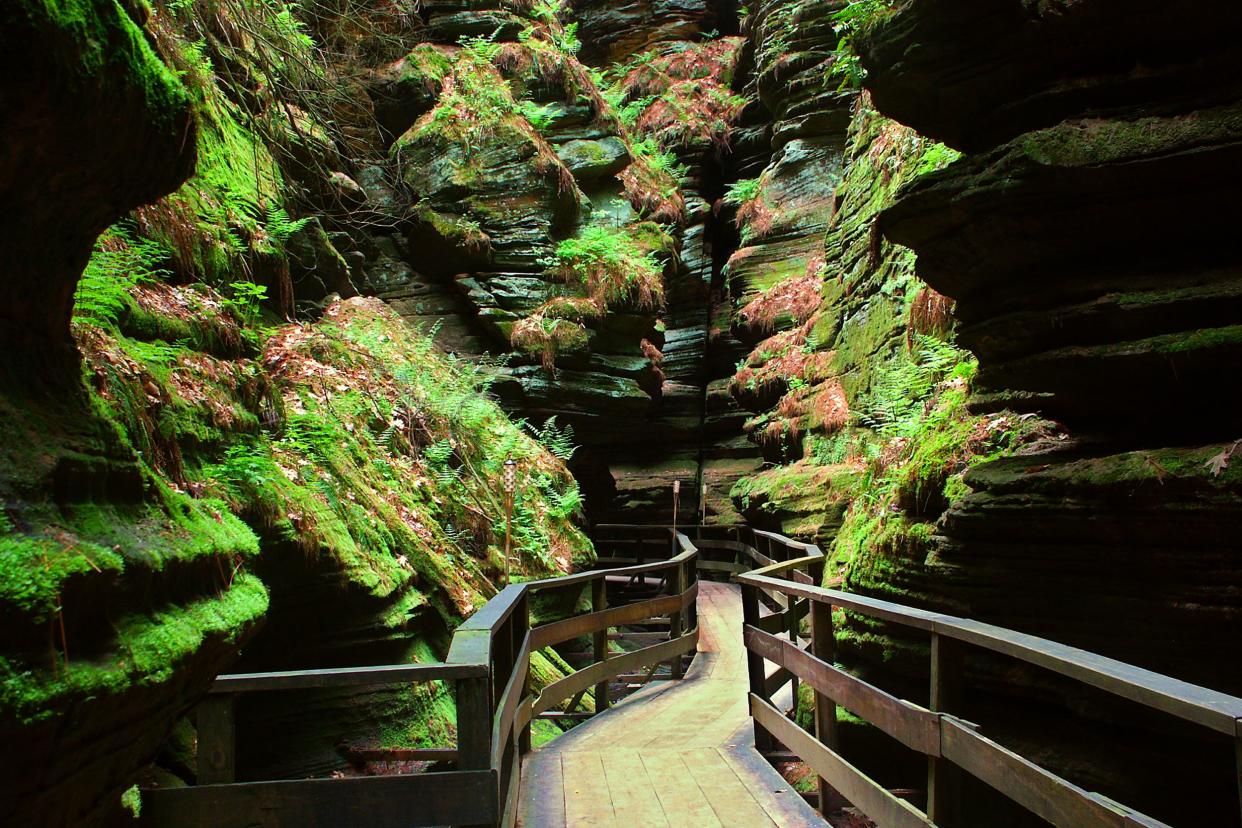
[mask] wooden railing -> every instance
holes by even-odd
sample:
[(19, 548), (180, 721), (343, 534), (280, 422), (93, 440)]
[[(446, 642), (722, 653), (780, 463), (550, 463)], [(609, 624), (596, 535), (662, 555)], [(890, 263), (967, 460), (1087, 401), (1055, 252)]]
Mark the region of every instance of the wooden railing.
[[(593, 688), (597, 712), (608, 707), (608, 681), (627, 672), (668, 662), (679, 677), (683, 655), (696, 649), (697, 548), (685, 535), (661, 528), (663, 552), (646, 563), (510, 585), (456, 629), (446, 661), (436, 663), (220, 676), (197, 710), (197, 785), (181, 788), (156, 788), (143, 791), (142, 825), (187, 828), (223, 828), (270, 825), (325, 826), (364, 825), (374, 828), (444, 825), (512, 826), (516, 818), (522, 753), (530, 749), (530, 722), (567, 700), (577, 700)], [(236, 736), (233, 717), (234, 700), (239, 694), (432, 681), (454, 684), (458, 719), (456, 748), (425, 751), (426, 757), (456, 763), (457, 770), (405, 775), (236, 782)], [(529, 664), (534, 651), (585, 636), (592, 638), (593, 663), (536, 692), (531, 689)], [(531, 598), (546, 590), (589, 589), (592, 596), (592, 612), (531, 628), (529, 610)], [(608, 653), (608, 630), (658, 618), (668, 618), (667, 640), (621, 654)], [(642, 581), (656, 596), (608, 607), (608, 580)]]
[[(959, 718), (966, 647), (973, 647), (1016, 659), (1237, 739), (1242, 735), (1242, 700), (1058, 643), (979, 622), (819, 587), (807, 574), (823, 560), (815, 553), (805, 558), (780, 561), (737, 577), (743, 589), (744, 635), (750, 672), (750, 705), (758, 741), (775, 738), (807, 763), (821, 778), (821, 802), (826, 802), (828, 784), (883, 828), (958, 824), (960, 772), (972, 775), (1047, 822), (1063, 828), (1125, 828), (1165, 824), (1077, 786), (982, 735), (976, 725)], [(833, 607), (929, 633), (930, 637), (930, 700), (927, 708), (893, 696), (834, 665)], [(838, 754), (836, 712), (839, 704), (907, 747), (928, 756), (928, 804), (926, 814), (884, 788)], [(815, 692), (815, 733), (799, 727), (772, 704), (771, 694), (786, 678), (806, 682)], [(772, 624), (760, 616), (760, 604), (774, 594), (810, 605), (810, 641), (804, 645), (795, 626)], [(1238, 740), (1239, 777), (1242, 781), (1242, 740)], [(765, 661), (785, 672), (768, 676)]]
[[(145, 825), (225, 828), (262, 825), (338, 826), (514, 825), (520, 787), (522, 754), (530, 749), (530, 723), (568, 700), (570, 709), (592, 689), (597, 713), (607, 708), (610, 679), (667, 662), (675, 678), (696, 643), (698, 573), (737, 580), (742, 585), (743, 627), (756, 746), (761, 752), (793, 751), (820, 776), (820, 807), (831, 800), (830, 787), (883, 827), (955, 826), (962, 772), (969, 773), (1051, 824), (1065, 828), (1163, 826), (1158, 821), (1077, 786), (994, 742), (960, 716), (965, 648), (973, 647), (1014, 658), (1237, 739), (1242, 762), (1242, 700), (1067, 646), (978, 622), (823, 588), (824, 555), (814, 546), (742, 526), (666, 527), (613, 525), (597, 527), (596, 542), (606, 569), (508, 586), (457, 629), (444, 663), (221, 676), (198, 708), (198, 785), (144, 791), (142, 821)], [(239, 694), (430, 681), (453, 684), (458, 716), (457, 747), (404, 752), (408, 758), (430, 758), (456, 764), (456, 770), (394, 776), (235, 782), (233, 701)], [(927, 708), (892, 695), (834, 666), (834, 607), (925, 632), (930, 636), (930, 699)], [(871, 779), (839, 753), (836, 728), (838, 704), (928, 759), (928, 805), (925, 813)], [(530, 657), (540, 649), (590, 636), (590, 663), (536, 692), (530, 687)], [(531, 627), (530, 599), (547, 590), (582, 590), (591, 590), (591, 612)], [(608, 652), (609, 630), (667, 618), (668, 632), (655, 643), (620, 655)], [(796, 700), (799, 681), (811, 686), (815, 696), (814, 733), (804, 730), (773, 704), (773, 694), (790, 683)], [(609, 582), (618, 596), (634, 585), (638, 598), (609, 607)]]

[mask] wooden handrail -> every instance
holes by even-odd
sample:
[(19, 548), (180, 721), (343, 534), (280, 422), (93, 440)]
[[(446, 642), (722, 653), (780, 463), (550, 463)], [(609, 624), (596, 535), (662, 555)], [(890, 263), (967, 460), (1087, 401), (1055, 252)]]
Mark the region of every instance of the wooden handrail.
[[(521, 753), (529, 748), (529, 728), (534, 716), (594, 686), (603, 697), (597, 700), (597, 710), (607, 709), (607, 681), (632, 670), (679, 659), (697, 645), (697, 625), (682, 622), (695, 614), (697, 548), (684, 533), (661, 527), (642, 527), (651, 534), (669, 539), (668, 557), (621, 567), (508, 585), (456, 629), (445, 662), (226, 675), (216, 679), (199, 710), (199, 784), (188, 788), (150, 790), (144, 798), (143, 823), (150, 825), (217, 825), (220, 814), (229, 814), (245, 825), (272, 801), (301, 826), (362, 823), (374, 826), (468, 824), (511, 826), (515, 820)], [(373, 779), (234, 782), (233, 699), (239, 694), (431, 681), (455, 683), (458, 712), (457, 771), (377, 778), (387, 793), (383, 803), (360, 792), (380, 789), (366, 784)], [(595, 637), (597, 661), (536, 693), (530, 690), (530, 660), (535, 650), (584, 635)], [(529, 599), (541, 591), (589, 586), (598, 604), (593, 612), (536, 627), (529, 625)], [(666, 616), (670, 619), (668, 640), (610, 658), (606, 646), (608, 629)], [(609, 578), (639, 578), (658, 574), (671, 594), (607, 608), (604, 587)], [(316, 813), (343, 813), (348, 806), (327, 802), (334, 793), (367, 804), (366, 818), (324, 822)], [(186, 813), (204, 813), (205, 822)]]
[(782, 564), (738, 576), (739, 583), (777, 591), (954, 639), (984, 649), (1015, 658), (1230, 736), (1236, 736), (1237, 721), (1242, 718), (1242, 698), (1218, 692), (1060, 643), (976, 621), (913, 608), (882, 600), (804, 584), (793, 584), (773, 578), (772, 574), (782, 571)]
[[(757, 742), (774, 737), (801, 756), (820, 776), (881, 826), (932, 826), (952, 819), (957, 807), (954, 781), (960, 768), (1048, 822), (1062, 828), (1125, 828), (1136, 826), (1167, 828), (1163, 823), (1076, 786), (979, 734), (976, 727), (953, 715), (959, 705), (964, 645), (1008, 656), (1237, 739), (1242, 735), (1242, 699), (1042, 638), (983, 623), (805, 583), (807, 570), (822, 564), (822, 555), (808, 555), (739, 575), (746, 618), (743, 631), (751, 675), (751, 707)], [(932, 644), (931, 710), (895, 697), (834, 666), (831, 613), (834, 607), (930, 633)], [(897, 799), (835, 752), (835, 708), (839, 704), (929, 759), (929, 806), (926, 814)], [(782, 715), (769, 701), (772, 689), (787, 676), (809, 683), (816, 695), (816, 735), (810, 734)], [(792, 626), (788, 640), (777, 635), (771, 617), (759, 616), (759, 595), (774, 593), (786, 595), (791, 616), (795, 600), (810, 606), (813, 624), (810, 652), (802, 647)], [(768, 676), (763, 666), (766, 660), (781, 667), (776, 676)]]
[(224, 675), (217, 678), (209, 689), (210, 694), (235, 694), (251, 692), (373, 685), (388, 683), (414, 683), (439, 680), (444, 681), (487, 676), (486, 664), (451, 664), (437, 662), (402, 665), (393, 665)]
[[(149, 825), (213, 825), (221, 812), (240, 816), (272, 804), (298, 825), (337, 824), (321, 816), (354, 814), (341, 798), (365, 802), (368, 825), (465, 824), (510, 826), (515, 822), (522, 753), (529, 749), (529, 728), (535, 717), (595, 687), (597, 713), (608, 707), (607, 681), (628, 672), (672, 660), (675, 665), (696, 646), (696, 571), (726, 573), (741, 583), (752, 714), (757, 748), (771, 750), (778, 741), (800, 755), (821, 777), (821, 804), (828, 801), (828, 783), (882, 826), (933, 826), (951, 818), (956, 805), (956, 780), (963, 769), (1055, 826), (1160, 827), (1162, 823), (1080, 788), (986, 738), (958, 716), (964, 647), (974, 647), (1017, 659), (1237, 739), (1242, 732), (1242, 700), (1065, 645), (988, 624), (819, 586), (826, 558), (816, 546), (745, 526), (670, 527), (611, 524), (597, 527), (602, 542), (635, 547), (634, 564), (509, 585), (458, 627), (444, 662), (220, 676), (199, 708), (199, 786), (147, 792), (142, 820)], [(457, 770), (409, 777), (233, 783), (232, 701), (238, 694), (425, 681), (453, 682), (458, 700)], [(927, 708), (896, 697), (835, 667), (832, 613), (834, 607), (929, 633), (932, 645), (931, 700)], [(928, 813), (892, 795), (837, 753), (835, 709), (839, 704), (929, 759)], [(540, 648), (590, 635), (594, 662), (535, 693), (530, 687), (530, 660)], [(541, 591), (591, 587), (591, 612), (535, 627), (529, 621), (530, 599)], [(816, 704), (814, 735), (801, 728), (770, 704), (776, 688), (801, 681), (814, 690)], [(610, 657), (608, 630), (668, 616), (668, 639)], [(664, 595), (608, 607), (606, 585), (618, 578), (640, 579), (658, 575)], [(812, 639), (807, 646), (800, 628), (809, 614)], [(651, 556), (647, 548), (666, 539), (668, 548)]]

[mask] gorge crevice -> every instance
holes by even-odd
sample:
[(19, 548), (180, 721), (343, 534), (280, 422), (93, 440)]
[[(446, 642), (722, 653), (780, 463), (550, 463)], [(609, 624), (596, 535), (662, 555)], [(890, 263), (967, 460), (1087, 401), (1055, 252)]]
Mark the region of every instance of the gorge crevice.
[[(145, 772), (173, 785), (192, 774), (192, 708), (218, 673), (439, 659), (454, 628), (504, 582), (592, 566), (591, 523), (668, 524), (678, 481), (681, 524), (750, 522), (821, 546), (829, 585), (1018, 629), (1232, 693), (1242, 693), (1235, 641), (1242, 613), (1239, 328), (1242, 292), (1236, 247), (1242, 113), (1236, 4), (1203, 0), (1178, 11), (1150, 0), (751, 0), (424, 0), (415, 3), (15, 0), (0, 15), (0, 417), (0, 741), (30, 746), (0, 759), (0, 822), (24, 825), (126, 824), (119, 797)], [(988, 731), (1066, 777), (1174, 823), (1233, 824), (1226, 740), (1176, 740), (1165, 723), (1007, 663), (970, 662), (973, 710)], [(246, 700), (238, 724), (254, 734), (240, 776), (325, 774), (350, 768), (347, 746), (440, 746), (456, 726), (452, 700), (441, 688)], [(917, 703), (925, 697), (926, 640), (843, 614), (837, 659), (852, 672)], [(923, 765), (901, 761), (871, 730), (844, 716), (841, 737), (890, 788), (925, 785)], [(505, 561), (502, 467), (518, 460), (513, 561)], [(976, 790), (976, 824), (1020, 824), (1000, 800)], [(539, 681), (561, 675), (559, 653), (537, 654)]]

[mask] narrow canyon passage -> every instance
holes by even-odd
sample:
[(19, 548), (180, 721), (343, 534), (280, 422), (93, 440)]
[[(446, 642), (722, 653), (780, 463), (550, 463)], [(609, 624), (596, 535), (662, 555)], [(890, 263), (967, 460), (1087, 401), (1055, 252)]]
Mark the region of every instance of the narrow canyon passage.
[[(200, 708), (220, 675), (444, 664), (456, 633), (517, 584), (589, 574), (620, 559), (600, 540), (611, 523), (771, 532), (823, 551), (817, 586), (1039, 637), (1225, 694), (1242, 695), (1242, 260), (1235, 241), (1242, 214), (1242, 6), (1231, 0), (39, 0), (7, 0), (0, 9), (0, 451), (0, 745), (0, 812), (3, 826), (138, 827), (144, 795), (200, 782)], [(964, 692), (983, 734), (1076, 785), (1168, 823), (1239, 828), (1234, 738), (1196, 731), (1029, 663), (979, 652), (963, 662)], [(235, 784), (363, 778), (401, 768), (443, 772), (460, 734), (458, 688), (451, 679), (240, 694), (230, 710)], [(641, 697), (660, 728), (743, 774), (729, 728), (746, 713), (707, 671), (731, 671), (726, 608), (706, 620), (696, 679)], [(854, 612), (836, 612), (831, 666), (912, 705), (930, 706), (928, 631)], [(928, 767), (860, 717), (834, 713), (842, 747), (888, 791), (925, 791)], [(595, 709), (587, 693), (564, 720), (535, 719), (535, 741), (584, 746), (621, 711), (571, 729)], [(566, 680), (583, 648), (561, 641), (528, 653), (533, 692)], [(580, 615), (597, 596), (564, 589), (524, 605), (532, 629)], [(961, 828), (1029, 825), (1000, 797), (976, 788)], [(644, 744), (597, 757), (604, 779), (651, 773)], [(593, 751), (534, 754), (571, 782)], [(737, 579), (742, 563), (712, 559), (706, 572)], [(805, 723), (817, 702), (806, 689), (790, 703)], [(789, 783), (813, 795), (814, 775), (802, 766)], [(682, 697), (715, 724), (681, 718)], [(705, 609), (733, 600), (713, 585)]]
[(699, 643), (695, 659), (681, 681), (657, 681), (525, 758), (519, 824), (527, 828), (640, 825), (691, 828), (698, 826), (733, 826), (737, 828), (795, 828), (825, 824), (790, 785), (755, 751), (747, 703), (747, 677), (740, 595), (736, 586), (703, 581), (698, 596)]

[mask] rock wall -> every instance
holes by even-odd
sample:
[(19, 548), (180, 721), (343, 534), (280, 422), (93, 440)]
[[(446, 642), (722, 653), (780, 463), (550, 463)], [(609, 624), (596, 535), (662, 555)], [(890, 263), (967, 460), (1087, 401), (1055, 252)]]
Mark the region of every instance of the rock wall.
[[(1228, 235), (1238, 223), (1239, 11), (1211, 0), (1177, 12), (1155, 2), (985, 0), (664, 2), (425, 0), (410, 14), (378, 6), (357, 17), (250, 17), (233, 3), (136, 5), (82, 0), (55, 12), (23, 0), (2, 12), (0, 203), (8, 208), (0, 264), (0, 407), (15, 436), (0, 452), (0, 737), (30, 750), (5, 755), (2, 819), (19, 824), (98, 824), (161, 746), (163, 766), (188, 776), (192, 731), (182, 717), (217, 671), (435, 659), (456, 623), (493, 592), (502, 568), (495, 480), (506, 456), (524, 463), (516, 533), (522, 572), (550, 575), (591, 559), (578, 519), (671, 521), (671, 483), (682, 481), (679, 520), (748, 521), (819, 542), (843, 588), (1012, 626), (1225, 690), (1242, 693), (1236, 660), (1220, 656), (1237, 625), (1238, 463), (1238, 272)], [(978, 660), (971, 714), (994, 736), (1077, 781), (1174, 823), (1219, 824), (1234, 811), (1228, 744), (1200, 739), (1029, 670)], [(402, 691), (245, 702), (242, 776), (319, 774), (346, 764), (337, 744), (435, 745), (450, 737), (454, 711), (443, 693)], [(867, 678), (917, 701), (925, 691), (926, 642), (851, 616), (840, 625), (840, 658)], [(923, 772), (847, 721), (844, 734), (863, 766), (892, 787), (920, 787)], [(1021, 824), (994, 796), (972, 790), (978, 824)]]
[[(325, 79), (291, 76), (309, 62), (275, 60), (313, 47), (305, 26), (278, 15), (248, 17), (244, 34), (231, 4), (134, 6), (86, 0), (52, 8), (24, 2), (1, 12), (4, 200), (10, 217), (3, 230), (0, 409), (6, 430), (0, 468), (0, 733), (5, 741), (0, 821), (16, 825), (95, 825), (123, 814), (120, 798), (159, 753), (166, 770), (193, 775), (193, 724), (183, 719), (216, 675), (238, 664), (257, 670), (432, 659), (443, 655), (450, 629), (493, 593), (505, 567), (496, 480), (508, 455), (523, 464), (515, 517), (515, 573), (554, 574), (591, 559), (590, 544), (577, 528), (581, 497), (562, 460), (508, 418), (484, 392), (488, 377), (447, 357), (379, 301), (347, 297), (376, 212), (358, 207), (367, 168), (345, 155), (354, 126), (332, 95), (290, 100)], [(242, 774), (310, 773), (345, 767), (339, 738), (390, 745), (438, 744), (451, 737), (452, 698), (406, 688), (374, 698), (309, 694), (282, 704), (280, 720), (260, 704), (241, 709)], [(556, 676), (557, 666), (539, 657), (539, 675)], [(161, 770), (163, 784), (184, 784)]]
[[(1217, 634), (1234, 626), (1234, 488), (1235, 388), (1219, 389), (1221, 374), (1234, 360), (1230, 311), (1238, 279), (1223, 239), (1235, 212), (1227, 202), (1232, 173), (1208, 173), (1233, 150), (1231, 46), (1205, 31), (1236, 14), (1210, 5), (1172, 25), (1165, 53), (1146, 6), (936, 3), (810, 4), (762, 3), (748, 22), (760, 98), (772, 121), (773, 155), (755, 181), (744, 175), (730, 193), (743, 234), (730, 266), (734, 332), (753, 347), (728, 383), (735, 400), (754, 414), (744, 427), (767, 463), (732, 486), (732, 501), (750, 520), (818, 541), (834, 561), (827, 576), (854, 591), (979, 618), (1077, 645), (1227, 691), (1238, 681), (1213, 655)], [(979, 662), (977, 715), (991, 733), (1079, 782), (1175, 822), (1179, 809), (1203, 821), (1226, 819), (1228, 747), (1111, 705), (1107, 699), (1004, 664)], [(841, 657), (868, 678), (916, 700), (925, 692), (926, 643), (886, 625), (848, 617), (840, 633)], [(918, 786), (921, 773), (847, 725), (862, 762), (890, 784)], [(1020, 818), (981, 789), (973, 792), (981, 825)], [(1181, 764), (1170, 773), (1137, 746), (1159, 738)], [(1057, 748), (1045, 736), (1060, 727)]]
[[(570, 427), (582, 447), (572, 462), (593, 520), (671, 521), (671, 483), (684, 484), (681, 516), (697, 513), (708, 349), (713, 291), (721, 287), (720, 221), (713, 211), (729, 162), (728, 137), (742, 106), (732, 87), (741, 45), (739, 38), (703, 39), (721, 15), (706, 4), (577, 4), (552, 16), (518, 6), (426, 3), (417, 46), (397, 62), (376, 66), (368, 87), (391, 148), (388, 161), (361, 183), (371, 204), (383, 205), (399, 232), (360, 252), (365, 285), (415, 323), (439, 324), (438, 339), (446, 348), (484, 362), (501, 357), (495, 392), (507, 408), (534, 422)], [(736, 410), (714, 432), (736, 443)]]
[[(1003, 406), (1055, 416), (1072, 430), (1074, 445), (1019, 470), (1007, 463), (981, 469), (971, 482), (981, 490), (950, 512), (949, 537), (973, 535), (981, 509), (989, 512), (987, 536), (1024, 537), (1030, 545), (989, 547), (990, 559), (1046, 560), (1033, 568), (1057, 571), (1047, 555), (1100, 562), (1095, 575), (1058, 588), (1084, 591), (1061, 612), (1038, 623), (1046, 634), (1237, 692), (1240, 680), (1231, 671), (1209, 668), (1194, 629), (1228, 629), (1238, 610), (1218, 584), (1232, 577), (1233, 481), (1229, 458), (1239, 425), (1233, 387), (1219, 373), (1236, 360), (1231, 311), (1239, 285), (1234, 253), (1220, 242), (1238, 215), (1230, 196), (1237, 138), (1235, 72), (1213, 70), (1238, 63), (1234, 45), (1218, 42), (1215, 33), (1238, 13), (1209, 3), (1177, 19), (1166, 33), (1142, 25), (1155, 7), (1118, 9), (1105, 2), (1037, 10), (1010, 3), (951, 41), (935, 3), (913, 3), (871, 33), (864, 55), (878, 102), (922, 131), (976, 152), (909, 187), (882, 219), (884, 233), (917, 251), (919, 275), (957, 301), (960, 340), (979, 356), (980, 369), (971, 406), (981, 412)], [(974, 37), (998, 54), (1027, 54), (1071, 41), (1082, 58), (1033, 66), (1013, 58), (1012, 75), (989, 79), (987, 96), (979, 96), (966, 68), (985, 58), (969, 46)], [(909, 104), (921, 85), (950, 70), (965, 80), (938, 86), (944, 105), (931, 114)], [(1035, 605), (1045, 599), (1027, 571), (1004, 590), (1014, 614), (1019, 595)], [(1187, 632), (1136, 647), (1134, 623)], [(1106, 596), (1143, 594), (1145, 606), (1099, 613)], [(934, 58), (898, 59), (915, 42), (945, 46)], [(1019, 502), (1036, 534), (1001, 517)], [(1170, 533), (1155, 532), (1143, 515), (1167, 514)], [(976, 115), (997, 95), (1010, 101), (1003, 113)], [(1150, 565), (1164, 573), (1149, 591), (1140, 588)], [(1155, 562), (1173, 555), (1185, 563), (1170, 570)], [(1125, 572), (1104, 562), (1126, 560)]]
[[(970, 490), (952, 504), (936, 529), (936, 551), (921, 570), (904, 567), (902, 580), (867, 584), (875, 595), (914, 590), (930, 604), (1058, 640), (1229, 692), (1242, 690), (1234, 659), (1221, 659), (1220, 642), (1237, 637), (1238, 477), (1230, 464), (1239, 430), (1236, 384), (1224, 379), (1237, 362), (1235, 300), (1242, 282), (1229, 238), (1239, 215), (1234, 199), (1238, 121), (1238, 45), (1221, 34), (1238, 24), (1238, 9), (1209, 1), (1181, 8), (1170, 19), (1157, 4), (1092, 2), (1069, 4), (938, 2), (906, 2), (863, 35), (861, 55), (878, 109), (968, 154), (945, 169), (910, 183), (879, 222), (884, 235), (918, 253), (918, 276), (957, 302), (958, 340), (980, 360), (969, 407), (976, 412), (1037, 413), (1064, 422), (1071, 438), (1030, 456), (978, 466), (964, 478)], [(1085, 740), (1048, 759), (1087, 785), (1148, 809), (1161, 820), (1229, 824), (1227, 755), (1215, 742), (1168, 744), (1178, 769), (1120, 770), (1126, 762), (1096, 754)], [(1113, 719), (1108, 707), (1092, 701), (1098, 716)]]

